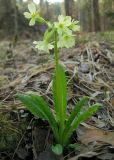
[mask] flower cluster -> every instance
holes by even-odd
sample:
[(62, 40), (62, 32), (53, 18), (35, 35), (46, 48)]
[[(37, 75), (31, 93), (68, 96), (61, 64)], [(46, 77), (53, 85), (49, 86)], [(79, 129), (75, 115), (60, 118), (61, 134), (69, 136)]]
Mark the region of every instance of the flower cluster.
[(58, 36), (58, 47), (62, 47), (60, 48), (64, 47), (69, 48), (75, 45), (75, 37), (73, 35), (73, 31), (79, 31), (78, 21), (76, 21), (72, 20), (70, 16), (67, 16), (59, 15), (58, 20), (59, 21), (54, 23), (55, 25), (56, 30), (57, 28)]
[(59, 48), (65, 47), (68, 48), (73, 47), (75, 44), (75, 37), (72, 32), (79, 31), (80, 28), (78, 24), (78, 21), (72, 20), (70, 16), (67, 16), (59, 15), (58, 20), (58, 22), (56, 22), (53, 24), (51, 24), (43, 19), (37, 12), (35, 4), (32, 3), (28, 5), (28, 8), (29, 12), (25, 12), (24, 14), (27, 19), (30, 19), (29, 25), (31, 26), (35, 24), (36, 20), (37, 21), (41, 23), (45, 23), (48, 27), (46, 34), (45, 33), (43, 41), (35, 41), (34, 43), (35, 47), (46, 52), (49, 52), (49, 50), (54, 48), (53, 41), (52, 41), (53, 39), (52, 30), (56, 30), (58, 35), (59, 36), (57, 38), (58, 42), (57, 44)]

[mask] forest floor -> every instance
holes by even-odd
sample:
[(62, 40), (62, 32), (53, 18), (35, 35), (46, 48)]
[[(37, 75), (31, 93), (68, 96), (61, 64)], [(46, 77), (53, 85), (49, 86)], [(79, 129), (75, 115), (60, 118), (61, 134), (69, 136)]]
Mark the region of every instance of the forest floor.
[[(48, 140), (50, 129), (44, 122), (44, 129), (48, 130), (48, 134), (45, 132), (41, 133), (40, 138), (38, 138), (42, 128), (38, 127), (42, 122), (32, 116), (14, 95), (18, 92), (26, 93), (31, 92), (42, 95), (49, 103), (53, 110), (51, 86), (51, 79), (53, 74), (54, 68), (53, 54), (46, 54), (36, 51), (33, 46), (31, 48), (32, 41), (27, 40), (19, 41), (15, 46), (9, 41), (4, 40), (0, 42), (0, 160), (22, 160), (33, 159), (33, 155), (38, 160), (42, 160), (47, 159), (54, 160), (54, 158), (50, 156), (46, 149), (48, 145)], [(75, 140), (76, 144), (74, 150), (68, 153), (63, 159), (74, 160), (83, 160), (87, 159), (98, 160), (114, 160), (114, 43), (91, 41), (92, 42), (81, 43), (73, 49), (64, 49), (59, 52), (61, 63), (64, 67), (66, 72), (68, 84), (68, 114), (72, 110), (73, 106), (78, 99), (86, 95), (91, 98), (85, 108), (87, 110), (88, 105), (98, 101), (103, 106), (88, 120), (80, 125), (76, 133), (77, 136)], [(39, 144), (43, 144), (40, 147)]]

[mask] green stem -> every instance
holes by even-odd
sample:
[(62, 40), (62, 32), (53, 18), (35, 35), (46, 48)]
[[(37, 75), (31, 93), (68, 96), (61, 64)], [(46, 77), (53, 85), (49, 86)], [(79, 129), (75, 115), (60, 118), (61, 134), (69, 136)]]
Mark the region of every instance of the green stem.
[(64, 126), (64, 122), (60, 122), (59, 125), (59, 135), (60, 139), (59, 140), (61, 145), (63, 145), (63, 138)]
[[(58, 76), (58, 68), (57, 70), (59, 62), (58, 57), (58, 48), (57, 43), (58, 39), (56, 38), (58, 38), (57, 31), (55, 28), (54, 35), (54, 42), (55, 40), (54, 47), (55, 61), (55, 68), (57, 76)], [(64, 127), (64, 123), (61, 116), (59, 120), (60, 120), (60, 121), (58, 125), (59, 125), (59, 142), (62, 146), (63, 133)]]
[(55, 58), (55, 67), (57, 70), (58, 62), (58, 52), (57, 39), (57, 31), (56, 29), (54, 35), (55, 35), (54, 39), (55, 38), (54, 50)]

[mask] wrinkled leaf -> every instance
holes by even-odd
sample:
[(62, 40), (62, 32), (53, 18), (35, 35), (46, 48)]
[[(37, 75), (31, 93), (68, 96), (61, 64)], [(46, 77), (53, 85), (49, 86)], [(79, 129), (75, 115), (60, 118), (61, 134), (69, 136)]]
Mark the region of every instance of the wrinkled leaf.
[(41, 96), (33, 95), (32, 94), (30, 95), (17, 94), (17, 96), (21, 101), (27, 108), (31, 113), (37, 117), (47, 120), (48, 120), (49, 123), (52, 128), (53, 131), (56, 138), (57, 140), (58, 138), (58, 134), (57, 125), (53, 115), (50, 110), (49, 106), (47, 104), (43, 99)]
[(75, 129), (77, 129), (77, 128), (81, 122), (85, 121), (87, 119), (92, 116), (93, 113), (96, 112), (96, 111), (100, 105), (101, 104), (95, 103), (97, 104), (92, 105), (88, 110), (81, 114), (80, 114), (74, 118), (74, 119), (71, 124), (71, 127), (67, 130), (66, 135), (65, 133), (63, 139), (64, 137), (64, 141), (62, 141), (66, 144), (69, 138), (72, 134)]
[(67, 133), (70, 128), (73, 121), (80, 113), (82, 108), (88, 99), (89, 97), (86, 96), (84, 97), (78, 102), (76, 104), (73, 110), (72, 111), (70, 116), (66, 124), (65, 130), (64, 131), (64, 135)]

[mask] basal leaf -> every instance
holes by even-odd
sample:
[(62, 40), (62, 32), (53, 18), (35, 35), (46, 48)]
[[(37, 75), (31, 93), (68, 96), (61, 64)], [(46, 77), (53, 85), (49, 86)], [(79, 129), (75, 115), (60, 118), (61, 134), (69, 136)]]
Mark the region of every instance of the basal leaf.
[(33, 98), (29, 95), (23, 94), (18, 94), (16, 95), (20, 100), (32, 114), (37, 117), (47, 120), (47, 115), (46, 117), (45, 113), (43, 113), (41, 109), (40, 110), (41, 106), (39, 106), (35, 103), (34, 102), (32, 99)]
[(51, 127), (55, 127), (53, 128), (57, 129), (57, 124), (53, 115), (51, 111), (50, 110), (49, 106), (47, 104), (43, 99), (42, 97), (35, 95), (31, 95), (32, 99), (34, 102), (35, 103), (36, 103), (38, 107), (39, 105), (45, 114), (46, 114), (48, 122), (50, 123)]
[(40, 118), (44, 119), (48, 121), (52, 129), (56, 139), (58, 139), (58, 133), (57, 124), (53, 115), (50, 110), (49, 106), (48, 105), (43, 99), (41, 96), (33, 95), (32, 94), (30, 95), (17, 94), (17, 96), (27, 108), (32, 114)]
[(74, 109), (73, 109), (69, 118), (68, 124), (69, 123), (70, 124), (74, 119), (75, 117), (79, 115), (81, 111), (84, 106), (84, 105), (88, 99), (90, 97), (85, 96), (79, 100), (79, 103), (78, 101), (74, 107)]
[(58, 63), (56, 66), (56, 69), (53, 81), (53, 95), (54, 103), (55, 107), (56, 119), (58, 123), (59, 129), (59, 143), (62, 144), (63, 138), (63, 134), (65, 122), (66, 116), (67, 100), (67, 86), (65, 74), (63, 69), (62, 66), (61, 67)]
[(71, 128), (70, 126), (69, 130), (67, 130), (66, 135), (65, 133), (63, 138), (65, 139), (63, 141), (65, 145), (67, 143), (69, 138), (72, 134), (75, 129), (77, 129), (77, 128), (81, 122), (85, 121), (87, 119), (92, 116), (93, 113), (96, 112), (96, 111), (100, 105), (101, 104), (95, 103), (97, 104), (92, 105), (88, 110), (81, 114), (76, 117), (75, 118), (71, 124)]
[(73, 109), (69, 118), (67, 122), (66, 121), (66, 126), (64, 132), (65, 135), (66, 133), (69, 129), (70, 128), (73, 121), (80, 113), (82, 109), (84, 106), (84, 105), (88, 99), (90, 97), (84, 96), (83, 99), (82, 97), (80, 101), (79, 99), (79, 103), (78, 101), (74, 107), (74, 109)]
[(64, 122), (66, 118), (66, 114), (67, 100), (67, 86), (65, 74), (63, 69), (62, 66), (58, 65), (56, 69), (53, 81), (53, 96), (55, 108), (57, 120), (62, 123)]
[(71, 127), (74, 131), (75, 127), (76, 129), (79, 124), (87, 119), (92, 116), (93, 113), (96, 112), (96, 111), (100, 105), (101, 104), (95, 103), (97, 104), (92, 105), (89, 109), (80, 115), (76, 118), (74, 120), (71, 125)]

